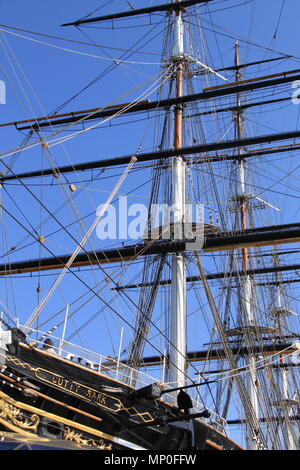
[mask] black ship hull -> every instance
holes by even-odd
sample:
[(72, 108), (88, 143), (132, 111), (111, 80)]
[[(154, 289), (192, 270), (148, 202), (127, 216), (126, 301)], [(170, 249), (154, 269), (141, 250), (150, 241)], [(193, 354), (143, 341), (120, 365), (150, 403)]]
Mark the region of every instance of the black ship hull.
[(1, 351), (0, 424), (0, 431), (11, 432), (22, 435), (27, 439), (31, 437), (71, 442), (76, 444), (109, 451), (128, 450), (237, 450), (242, 449), (226, 436), (201, 419), (184, 413), (174, 406), (149, 395), (149, 387), (145, 387), (145, 392), (138, 393), (130, 386), (81, 365), (37, 349), (23, 342), (14, 331), (12, 344), (8, 345), (6, 351)]

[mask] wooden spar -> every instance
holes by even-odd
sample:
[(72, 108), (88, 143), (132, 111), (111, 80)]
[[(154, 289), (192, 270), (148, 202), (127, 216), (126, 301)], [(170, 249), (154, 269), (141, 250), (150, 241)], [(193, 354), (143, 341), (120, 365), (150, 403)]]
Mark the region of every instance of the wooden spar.
[[(300, 131), (293, 131), (286, 133), (268, 135), (231, 141), (218, 142), (189, 147), (184, 147), (177, 149), (166, 150), (149, 153), (141, 153), (136, 157), (139, 163), (169, 158), (180, 155), (202, 154), (211, 151), (216, 151), (258, 144), (274, 142), (285, 140), (295, 139), (300, 137)], [(34, 171), (8, 175), (5, 176), (0, 174), (0, 183), (4, 183), (5, 181), (44, 176), (58, 176), (59, 173), (66, 173), (96, 169), (116, 166), (128, 164), (133, 156), (124, 156), (111, 158), (70, 165), (66, 166)], [(251, 158), (256, 156), (299, 150), (300, 144), (291, 144), (293, 145), (274, 147), (250, 151), (246, 154), (243, 154), (243, 158)], [(236, 155), (212, 156), (202, 155), (190, 159), (192, 163), (202, 164), (202, 163), (219, 161), (234, 160), (238, 159)]]
[[(34, 123), (33, 128), (35, 128), (37, 123), (39, 123), (38, 127), (45, 127), (64, 124), (74, 122), (81, 119), (81, 116), (85, 121), (102, 118), (121, 110), (130, 105), (130, 109), (124, 109), (123, 114), (133, 113), (147, 111), (153, 111), (161, 107), (158, 101), (157, 104), (157, 108), (152, 107), (148, 110), (144, 110), (143, 105), (150, 103), (149, 100), (139, 101), (139, 104), (129, 103), (122, 103), (121, 105), (107, 106), (82, 110), (79, 110), (66, 113), (52, 115), (5, 123), (0, 123), (0, 127), (17, 126), (21, 124)], [(267, 104), (273, 104), (281, 102), (290, 101), (290, 97), (268, 100), (263, 102), (247, 103), (241, 106), (241, 109), (246, 109)], [(196, 116), (206, 115), (224, 112), (231, 112), (237, 109), (233, 107), (226, 107), (228, 108), (213, 109), (212, 111), (208, 111), (191, 115), (191, 117)], [(30, 128), (31, 126), (16, 128), (19, 130), (25, 130)], [(66, 118), (69, 117), (72, 119), (68, 119), (57, 121), (58, 118)], [(86, 116), (87, 112), (91, 116)], [(48, 121), (53, 119), (54, 121), (50, 122)], [(78, 114), (80, 117), (75, 118)]]
[[(238, 65), (238, 69), (246, 68), (247, 67), (261, 64), (275, 61), (282, 60), (286, 58), (291, 58), (294, 56), (290, 56), (286, 55), (288, 56), (283, 56), (270, 59), (268, 59), (257, 61), (241, 64)], [(217, 72), (226, 71), (236, 70), (236, 65), (232, 66), (226, 67), (223, 68), (220, 68), (216, 70)]]
[[(242, 271), (224, 272), (207, 274), (207, 280), (230, 279), (248, 274), (250, 276), (256, 276), (262, 274), (267, 274), (279, 272), (283, 272), (300, 270), (300, 264), (296, 264), (294, 265), (286, 265), (274, 267), (275, 266), (270, 267), (251, 269), (247, 271)], [(133, 289), (152, 286), (154, 284), (150, 282), (144, 282), (146, 283), (134, 284), (129, 284), (116, 287), (111, 290), (118, 290)], [(201, 280), (200, 276), (190, 276), (185, 279), (187, 283), (197, 282)], [(164, 286), (170, 285), (171, 281), (170, 279), (166, 279), (158, 282), (159, 285)], [(275, 285), (279, 283), (279, 281), (275, 281), (273, 282), (267, 282), (263, 285), (275, 284)]]
[[(300, 242), (300, 228), (294, 228), (286, 229), (287, 226), (277, 226), (277, 230), (269, 230), (261, 228), (256, 232), (253, 230), (243, 234), (240, 233), (232, 235), (228, 234), (221, 234), (217, 236), (207, 236), (204, 241), (203, 252), (211, 252), (228, 251), (245, 247), (263, 246), (293, 243)], [(163, 241), (159, 242), (152, 242), (148, 244), (133, 245), (114, 249), (81, 253), (80, 252), (70, 268), (82, 267), (92, 265), (128, 261), (133, 261), (141, 256), (147, 256), (157, 254), (178, 253), (186, 250), (186, 246), (185, 242), (170, 242)], [(55, 257), (37, 259), (0, 265), (0, 276), (59, 269), (63, 269), (70, 256), (69, 254)]]
[[(271, 356), (277, 354), (289, 355), (300, 350), (292, 343), (278, 343), (280, 344), (264, 345), (264, 350), (259, 346), (253, 346), (251, 349), (253, 350), (254, 354), (258, 354), (266, 356)], [(210, 361), (226, 359), (226, 355), (224, 349), (209, 349), (211, 350), (206, 350), (191, 352), (187, 352), (187, 362), (195, 362)], [(150, 357), (143, 357), (140, 366), (145, 367), (157, 366), (162, 364), (164, 358), (159, 356), (154, 356)], [(244, 346), (237, 347), (231, 348), (232, 354), (236, 356), (242, 356), (248, 353), (248, 348)]]
[(78, 21), (63, 24), (60, 26), (70, 26), (74, 25), (77, 26), (83, 24), (90, 23), (99, 22), (117, 19), (135, 16), (140, 15), (149, 14), (161, 11), (168, 11), (166, 12), (176, 11), (177, 12), (185, 8), (196, 5), (202, 3), (207, 3), (213, 0), (183, 0), (179, 5), (178, 2), (158, 5), (139, 9), (135, 9), (119, 13), (113, 14), (81, 20), (76, 20)]
[(203, 89), (204, 92), (209, 91), (221, 89), (228, 87), (234, 87), (256, 82), (262, 80), (278, 78), (284, 76), (286, 76), (293, 73), (297, 73), (300, 72), (300, 69), (296, 69), (296, 70), (278, 73), (261, 77), (255, 77), (255, 78), (242, 81), (241, 80), (237, 80), (234, 82), (229, 83), (207, 88)]
[[(282, 102), (291, 101), (291, 97), (290, 96), (288, 97), (264, 101), (249, 103), (245, 103), (244, 105), (240, 105), (238, 109), (243, 110), (259, 106), (261, 106), (269, 104), (273, 104)], [(235, 106), (231, 106), (229, 107), (212, 109), (212, 110), (200, 112), (186, 116), (186, 119), (189, 118), (200, 116), (208, 115), (227, 112), (237, 112), (238, 108)]]
[[(207, 100), (215, 98), (234, 94), (238, 92), (242, 93), (249, 91), (253, 91), (257, 89), (265, 88), (300, 80), (300, 74), (295, 70), (284, 72), (278, 77), (269, 78), (273, 76), (265, 76), (263, 81), (257, 78), (257, 82), (246, 83), (234, 86), (226, 87), (222, 84), (221, 88), (213, 89), (190, 95), (186, 95), (169, 99), (141, 104), (139, 103), (124, 111), (124, 114), (142, 111), (156, 110), (160, 108), (165, 108), (169, 106), (174, 106), (181, 104), (197, 101)], [(21, 130), (51, 126), (64, 124), (78, 121), (80, 119), (82, 123), (86, 119), (97, 119), (109, 115), (108, 113), (113, 114), (109, 111), (102, 111), (94, 113), (93, 116), (85, 115), (79, 115), (79, 117), (73, 117), (62, 119), (56, 119), (52, 121), (32, 125), (19, 128)]]
[[(261, 418), (260, 417), (259, 422), (264, 423), (268, 423), (272, 422), (277, 423), (282, 423), (282, 421), (286, 418), (283, 416), (272, 416), (274, 417)], [(241, 419), (237, 419), (235, 420), (228, 420), (226, 421), (227, 425), (234, 425), (245, 424), (246, 422), (245, 420)], [(293, 416), (289, 416), (289, 420), (294, 421), (300, 421), (300, 417), (299, 415), (295, 415)]]
[[(131, 103), (124, 103), (117, 105), (111, 105), (88, 109), (83, 110), (79, 110), (66, 113), (52, 115), (33, 118), (19, 121), (4, 123), (0, 124), (0, 127), (12, 126), (16, 126), (20, 124), (32, 123), (36, 123), (42, 121), (49, 121), (50, 119), (54, 119), (71, 116), (81, 115), (85, 113), (93, 113), (90, 118), (92, 118), (94, 114), (103, 111), (107, 112), (111, 110), (115, 111), (121, 110), (125, 107), (129, 106), (135, 106), (135, 102)], [(139, 104), (145, 104), (150, 102), (147, 100), (139, 101), (138, 105)], [(50, 126), (54, 124), (47, 122), (43, 123)]]

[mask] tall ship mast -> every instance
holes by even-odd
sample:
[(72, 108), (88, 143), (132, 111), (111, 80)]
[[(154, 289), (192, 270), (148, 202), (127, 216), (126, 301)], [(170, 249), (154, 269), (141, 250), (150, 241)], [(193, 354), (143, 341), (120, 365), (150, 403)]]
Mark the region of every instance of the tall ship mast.
[[(29, 442), (31, 446), (110, 450), (140, 450), (299, 450), (299, 386), (300, 340), (297, 296), (294, 290), (300, 265), (294, 260), (299, 252), (300, 222), (285, 209), (285, 194), (281, 190), (288, 176), (297, 179), (296, 171), (279, 165), (298, 154), (300, 131), (289, 125), (275, 132), (273, 120), (264, 129), (248, 116), (260, 110), (261, 120), (270, 112), (278, 121), (283, 106), (295, 107), (300, 74), (296, 57), (232, 37), (220, 29), (231, 45), (229, 52), (221, 51), (214, 21), (207, 27), (206, 15), (246, 7), (233, 0), (176, 0), (136, 3), (122, 2), (123, 11), (106, 4), (81, 19), (63, 23), (64, 31), (82, 32), (86, 41), (52, 37), (95, 48), (96, 54), (81, 54), (109, 62), (108, 67), (55, 110), (0, 123), (0, 131), (26, 135), (20, 145), (2, 153), (0, 182), (2, 237), (2, 259), (0, 266), (1, 323), (0, 334), (0, 430), (3, 446)], [(99, 106), (98, 89), (91, 96), (94, 103), (75, 109), (73, 102), (108, 76), (107, 88), (100, 88), (104, 101)], [(266, 53), (248, 61), (241, 42)], [(127, 90), (120, 76), (133, 73), (134, 86)], [(213, 38), (211, 51), (205, 33), (210, 30)], [(3, 33), (21, 35), (17, 27)], [(103, 57), (103, 40), (111, 41)], [(129, 36), (135, 43), (125, 49)], [(276, 203), (269, 195), (280, 195)]]

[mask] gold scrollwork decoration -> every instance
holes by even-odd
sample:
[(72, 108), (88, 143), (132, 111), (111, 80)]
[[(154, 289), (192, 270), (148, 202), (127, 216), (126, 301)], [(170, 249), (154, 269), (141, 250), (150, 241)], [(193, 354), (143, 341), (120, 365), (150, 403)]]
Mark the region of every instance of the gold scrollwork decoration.
[(36, 414), (32, 414), (29, 416), (25, 416), (21, 410), (15, 406), (0, 398), (0, 417), (23, 429), (28, 430), (33, 432), (37, 432), (37, 428), (40, 422), (40, 417)]
[(112, 444), (106, 444), (104, 440), (102, 439), (97, 440), (93, 439), (88, 439), (83, 437), (83, 434), (68, 427), (66, 427), (64, 431), (64, 436), (62, 437), (66, 440), (72, 441), (77, 443), (81, 445), (86, 445), (96, 447), (101, 450), (111, 450), (112, 448)]

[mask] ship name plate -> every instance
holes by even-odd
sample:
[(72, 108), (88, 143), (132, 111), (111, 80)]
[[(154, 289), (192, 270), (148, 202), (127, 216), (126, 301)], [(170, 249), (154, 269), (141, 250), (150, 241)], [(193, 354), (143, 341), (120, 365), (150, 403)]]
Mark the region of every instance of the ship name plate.
[(71, 393), (74, 395), (89, 401), (112, 412), (117, 412), (124, 408), (122, 402), (116, 398), (89, 387), (77, 382), (75, 382), (62, 376), (41, 368), (37, 368), (35, 372), (36, 377), (40, 380), (63, 390)]

